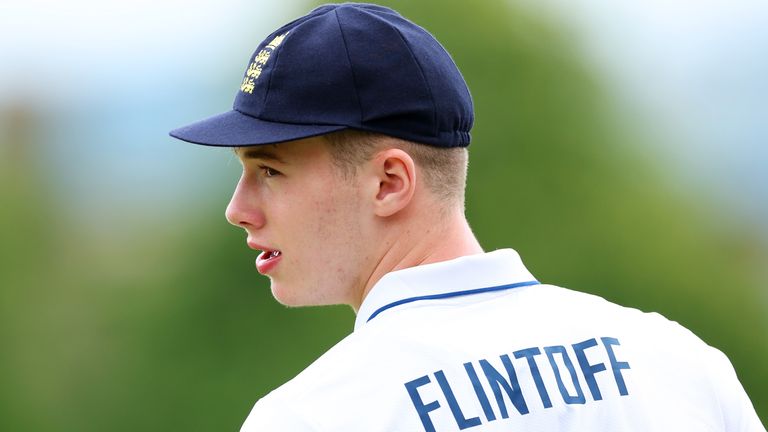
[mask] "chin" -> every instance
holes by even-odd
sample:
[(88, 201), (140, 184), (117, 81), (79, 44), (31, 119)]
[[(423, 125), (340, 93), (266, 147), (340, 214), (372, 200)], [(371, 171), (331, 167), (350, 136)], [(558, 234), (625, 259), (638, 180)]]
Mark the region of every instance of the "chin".
[(306, 287), (286, 286), (286, 284), (276, 283), (272, 280), (271, 287), (271, 292), (276, 301), (285, 306), (290, 307), (325, 306), (343, 303), (343, 301), (332, 301), (332, 299), (315, 296), (312, 287)]
[(292, 307), (296, 307), (307, 306), (301, 299), (296, 296), (294, 292), (279, 285), (272, 282), (271, 289), (272, 294), (276, 301), (285, 306)]
[(303, 291), (299, 288), (295, 287), (289, 287), (284, 284), (280, 284), (273, 281), (271, 285), (271, 292), (276, 301), (285, 306), (290, 307), (297, 307), (318, 305), (318, 303), (314, 302), (305, 295), (301, 295)]

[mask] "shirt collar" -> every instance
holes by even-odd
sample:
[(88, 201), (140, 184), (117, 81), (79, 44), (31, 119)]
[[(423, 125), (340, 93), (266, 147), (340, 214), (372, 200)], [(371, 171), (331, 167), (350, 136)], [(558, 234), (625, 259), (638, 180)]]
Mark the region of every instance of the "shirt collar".
[(355, 331), (380, 314), (387, 313), (395, 309), (405, 308), (410, 304), (438, 299), (514, 288), (520, 286), (539, 284), (525, 267), (516, 251), (509, 249), (501, 249), (492, 252), (461, 257), (447, 261), (417, 266), (388, 273), (375, 284), (365, 298), (358, 312), (355, 323)]

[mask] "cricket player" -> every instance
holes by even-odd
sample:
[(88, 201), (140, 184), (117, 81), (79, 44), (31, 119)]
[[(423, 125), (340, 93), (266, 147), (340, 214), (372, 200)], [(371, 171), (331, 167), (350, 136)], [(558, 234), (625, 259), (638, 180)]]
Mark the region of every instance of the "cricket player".
[(349, 304), (357, 314), (354, 331), (296, 377), (256, 402), (241, 431), (540, 431), (765, 431), (727, 358), (681, 326), (661, 316), (615, 305), (601, 298), (538, 282), (512, 249), (484, 252), (464, 217), (464, 188), (474, 106), (464, 80), (448, 53), (428, 32), (390, 9), (372, 4), (324, 5), (276, 30), (263, 40), (250, 59), (231, 111), (171, 131), (173, 137), (198, 144), (233, 147), (244, 168), (226, 212), (227, 219), (247, 233), (247, 246), (260, 252), (256, 260), (257, 271), (269, 278), (275, 299), (288, 306)]

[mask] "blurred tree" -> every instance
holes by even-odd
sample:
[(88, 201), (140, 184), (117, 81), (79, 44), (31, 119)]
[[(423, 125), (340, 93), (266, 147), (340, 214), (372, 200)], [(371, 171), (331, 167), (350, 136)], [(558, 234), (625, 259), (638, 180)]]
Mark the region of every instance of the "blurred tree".
[(33, 108), (20, 103), (12, 102), (0, 107), (0, 201), (2, 205), (0, 212), (0, 294), (0, 343), (4, 347), (0, 352), (0, 380), (3, 384), (0, 391), (0, 427), (6, 430), (26, 430), (35, 429), (46, 425), (35, 418), (36, 405), (42, 399), (38, 393), (43, 378), (29, 365), (39, 363), (35, 358), (41, 329), (36, 301), (53, 281), (45, 270), (55, 257), (47, 245), (58, 240), (57, 222), (48, 216), (53, 209), (46, 206), (51, 197), (41, 174), (40, 153), (44, 150), (36, 145), (35, 128), (41, 115)]

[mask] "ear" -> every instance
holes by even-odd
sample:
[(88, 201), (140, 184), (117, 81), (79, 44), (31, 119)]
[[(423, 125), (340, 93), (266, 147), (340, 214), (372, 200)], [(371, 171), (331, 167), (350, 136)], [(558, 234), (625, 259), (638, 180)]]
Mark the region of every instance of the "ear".
[(373, 172), (379, 186), (375, 189), (374, 212), (377, 216), (386, 217), (394, 215), (406, 207), (411, 201), (414, 195), (416, 187), (416, 174), (415, 163), (409, 154), (402, 150), (394, 148), (389, 148), (378, 153), (372, 161)]

